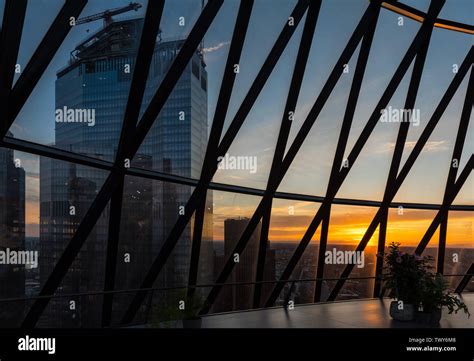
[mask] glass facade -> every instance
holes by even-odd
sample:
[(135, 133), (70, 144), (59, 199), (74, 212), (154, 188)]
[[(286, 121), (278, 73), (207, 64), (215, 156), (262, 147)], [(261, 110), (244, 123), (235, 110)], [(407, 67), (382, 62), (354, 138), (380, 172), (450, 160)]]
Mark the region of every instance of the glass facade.
[[(30, 250), (38, 252), (38, 268), (0, 264), (0, 326), (81, 327), (137, 326), (178, 327), (177, 321), (204, 314), (314, 303), (385, 297), (383, 256), (392, 242), (400, 242), (404, 253), (432, 256), (433, 271), (444, 275), (450, 292), (472, 293), (474, 261), (472, 170), (472, 119), (469, 98), (472, 94), (472, 25), (450, 8), (427, 20), (427, 3), (397, 5), (372, 1), (323, 1), (319, 11), (311, 1), (257, 0), (254, 7), (235, 1), (190, 1), (185, 5), (166, 0), (160, 24), (147, 24), (149, 2), (134, 17), (107, 15), (107, 5), (92, 1), (71, 32), (62, 45), (47, 37), (48, 46), (58, 46), (58, 55), (31, 51), (35, 45), (23, 31), (18, 62), (22, 69), (11, 81), (12, 102), (3, 101), (0, 158), (0, 252)], [(399, 110), (420, 110), (419, 125), (380, 120), (384, 111)], [(24, 60), (25, 54), (34, 53), (36, 67)], [(128, 1), (113, 0), (114, 5), (127, 9)], [(89, 15), (103, 24), (89, 25)], [(2, 32), (1, 42), (14, 35)], [(349, 10), (338, 14), (338, 6)], [(443, 54), (444, 43), (451, 49)]]
[[(56, 111), (84, 110), (84, 119), (93, 111), (94, 119), (90, 123), (56, 118), (55, 145), (61, 149), (109, 161), (115, 159), (129, 94), (143, 21), (139, 19), (112, 23), (77, 46), (68, 66), (58, 72), (56, 84)], [(207, 140), (207, 90), (202, 85), (207, 76), (203, 59), (197, 52), (186, 68), (151, 129), (148, 137), (131, 163), (133, 168), (150, 169), (191, 178), (199, 178)], [(157, 254), (184, 204), (191, 195), (191, 189), (128, 176), (124, 189), (119, 257), (133, 257), (133, 271), (118, 266), (117, 289), (132, 288), (142, 276), (153, 255)], [(65, 245), (71, 238), (105, 180), (106, 174), (101, 171), (42, 158), (40, 167), (41, 183), (41, 211), (40, 252), (49, 256), (41, 258), (41, 283), (46, 282)], [(95, 277), (104, 265), (108, 235), (108, 215), (111, 211), (107, 208), (96, 224), (95, 230), (88, 239), (89, 252), (81, 252), (80, 258), (73, 266), (80, 278), (68, 277), (61, 288), (63, 293), (75, 293), (85, 290), (100, 290), (103, 283), (102, 277)], [(153, 55), (143, 103), (144, 109), (149, 104), (157, 87), (185, 41), (157, 42)], [(181, 241), (157, 284), (162, 287), (167, 287), (186, 284), (189, 268), (191, 229), (190, 224), (183, 234)], [(88, 306), (94, 314), (69, 320), (68, 300), (56, 300), (58, 304), (49, 306), (50, 314), (43, 317), (44, 325), (77, 326), (98, 326), (100, 322), (101, 299), (97, 296), (94, 301), (88, 301)], [(213, 236), (208, 226), (204, 231), (204, 241), (209, 241)], [(124, 312), (125, 301), (115, 305), (117, 312)], [(212, 196), (208, 201), (207, 213), (212, 214)], [(48, 318), (68, 321), (58, 324)]]

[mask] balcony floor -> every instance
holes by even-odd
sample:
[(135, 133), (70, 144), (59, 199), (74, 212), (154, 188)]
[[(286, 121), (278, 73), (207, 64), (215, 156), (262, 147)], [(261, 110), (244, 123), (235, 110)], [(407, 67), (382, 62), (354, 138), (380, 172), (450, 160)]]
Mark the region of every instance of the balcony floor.
[[(296, 305), (293, 310), (286, 310), (281, 307), (251, 311), (234, 312), (211, 315), (203, 317), (202, 328), (408, 328), (414, 328), (431, 327), (413, 322), (400, 322), (392, 320), (389, 314), (389, 308), (390, 300), (368, 299), (366, 300), (355, 300), (303, 305)], [(469, 319), (463, 312), (449, 315), (447, 311), (443, 309), (443, 317), (438, 327), (445, 328), (474, 328), (474, 293), (463, 294), (463, 299), (472, 315)]]

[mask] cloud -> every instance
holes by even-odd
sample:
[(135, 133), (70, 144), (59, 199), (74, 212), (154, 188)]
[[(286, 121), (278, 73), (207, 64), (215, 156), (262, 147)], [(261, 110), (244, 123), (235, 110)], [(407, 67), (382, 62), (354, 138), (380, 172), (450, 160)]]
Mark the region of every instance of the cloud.
[[(424, 145), (423, 150), (424, 152), (431, 153), (440, 152), (445, 151), (449, 149), (448, 145), (448, 141), (444, 140), (439, 140), (441, 141), (429, 141)], [(386, 152), (393, 151), (395, 147), (395, 142), (388, 142), (390, 143), (386, 143), (386, 147), (381, 150), (380, 152)], [(405, 148), (409, 150), (413, 149), (416, 143), (416, 141), (409, 141), (405, 143)]]
[(209, 53), (214, 52), (231, 43), (229, 42), (231, 41), (227, 41), (225, 42), (221, 42), (214, 46), (203, 48), (202, 51), (204, 53)]
[[(18, 134), (27, 134), (27, 132), (25, 128), (18, 124), (19, 123), (14, 122), (11, 127), (10, 130), (10, 131), (13, 135), (11, 136), (15, 137), (15, 135), (18, 137)], [(14, 131), (17, 130), (18, 132)], [(20, 139), (21, 137), (21, 136), (19, 137)]]

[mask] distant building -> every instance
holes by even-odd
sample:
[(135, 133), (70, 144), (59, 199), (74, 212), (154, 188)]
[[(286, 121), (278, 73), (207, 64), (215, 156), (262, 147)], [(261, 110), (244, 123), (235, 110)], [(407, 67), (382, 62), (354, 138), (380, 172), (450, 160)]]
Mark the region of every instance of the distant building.
[[(23, 251), (25, 247), (25, 173), (24, 169), (15, 165), (13, 150), (0, 148), (0, 251), (4, 251), (9, 248), (12, 251)], [(24, 265), (0, 264), (0, 298), (20, 298), (25, 296), (25, 269)], [(24, 307), (24, 303), (18, 302), (8, 302), (0, 304), (0, 327), (17, 327), (23, 316)], [(6, 136), (13, 136), (9, 131)]]
[[(61, 116), (56, 122), (55, 147), (111, 161), (115, 158), (129, 93), (143, 22), (143, 18), (112, 22), (80, 43), (71, 54), (70, 62), (57, 73), (56, 90), (56, 108)], [(190, 177), (198, 178), (204, 157), (208, 131), (207, 116), (207, 75), (204, 62), (197, 51), (177, 84), (130, 166)], [(135, 288), (139, 286), (179, 215), (180, 209), (190, 197), (192, 188), (183, 186), (126, 176), (124, 190), (116, 283), (116, 289)], [(78, 165), (74, 166), (57, 161), (41, 158), (41, 250), (50, 256), (42, 258), (41, 281), (45, 281), (106, 178), (107, 172)], [(76, 280), (67, 275), (59, 291), (103, 291), (109, 210), (108, 206), (100, 218), (68, 274), (76, 272), (83, 277)], [(80, 306), (76, 316), (71, 312), (65, 300), (50, 303), (49, 312), (43, 318), (47, 325), (67, 326), (74, 315), (74, 326), (97, 326), (100, 318), (102, 297), (78, 299)], [(191, 248), (191, 224), (186, 227), (181, 238), (160, 275), (157, 286), (187, 286)], [(141, 115), (156, 92), (172, 61), (185, 41), (180, 41), (157, 42), (153, 56), (141, 111)], [(211, 281), (213, 269), (212, 244), (212, 193), (209, 192), (204, 228), (202, 254), (199, 279), (207, 283)], [(120, 320), (134, 294), (114, 295), (113, 323)], [(146, 315), (149, 302), (145, 302), (137, 318)], [(69, 211), (70, 206), (75, 206), (76, 214), (72, 220)], [(68, 110), (76, 111), (68, 121), (67, 114)], [(129, 262), (126, 261), (125, 253), (129, 254)], [(81, 260), (87, 254), (88, 261)]]
[[(261, 229), (261, 223), (259, 223), (249, 240), (245, 249), (239, 256), (239, 261), (234, 268), (228, 280), (228, 283), (234, 283), (255, 282)], [(231, 285), (229, 286), (224, 286), (219, 297), (216, 301), (213, 308), (213, 312), (221, 312), (253, 308), (254, 285)], [(232, 252), (249, 222), (249, 218), (238, 218), (224, 220), (224, 255), (216, 256), (215, 266), (216, 278), (227, 260), (234, 256)], [(266, 259), (264, 273), (264, 280), (275, 280), (275, 251), (270, 249), (270, 244), (268, 241)], [(262, 300), (269, 294), (270, 287), (266, 285), (262, 289)]]

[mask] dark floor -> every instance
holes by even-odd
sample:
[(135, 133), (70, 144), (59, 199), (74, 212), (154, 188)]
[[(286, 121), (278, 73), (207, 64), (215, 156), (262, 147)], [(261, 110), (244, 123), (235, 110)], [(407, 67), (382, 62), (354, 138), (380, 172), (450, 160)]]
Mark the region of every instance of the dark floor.
[[(276, 308), (211, 315), (203, 317), (202, 328), (388, 328), (411, 327), (429, 327), (421, 324), (393, 321), (389, 315), (389, 308), (390, 300), (369, 299), (367, 300), (355, 300), (295, 306), (294, 310), (286, 310), (282, 308)], [(474, 328), (474, 293), (463, 294), (463, 300), (469, 308), (472, 315), (469, 319), (463, 312), (449, 315), (447, 310), (443, 310), (443, 317), (438, 327), (447, 328)]]

